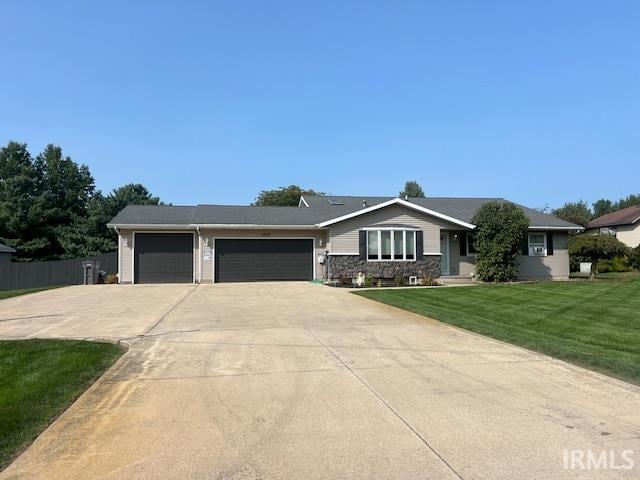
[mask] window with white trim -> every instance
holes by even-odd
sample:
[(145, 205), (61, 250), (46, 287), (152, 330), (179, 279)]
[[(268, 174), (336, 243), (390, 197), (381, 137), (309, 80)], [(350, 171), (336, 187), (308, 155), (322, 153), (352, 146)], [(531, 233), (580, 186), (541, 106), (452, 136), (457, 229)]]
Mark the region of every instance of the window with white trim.
[(416, 258), (416, 230), (385, 229), (379, 230), (367, 230), (367, 261), (414, 261)]
[(528, 235), (528, 239), (529, 255), (534, 256), (547, 256), (546, 234), (543, 232), (530, 232)]

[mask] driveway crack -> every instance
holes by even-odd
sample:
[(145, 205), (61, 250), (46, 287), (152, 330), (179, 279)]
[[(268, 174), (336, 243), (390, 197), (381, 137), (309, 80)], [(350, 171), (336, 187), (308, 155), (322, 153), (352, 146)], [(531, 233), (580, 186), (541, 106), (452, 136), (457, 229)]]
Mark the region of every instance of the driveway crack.
[(401, 415), (379, 394), (361, 377), (347, 364), (327, 345), (308, 328), (304, 329), (339, 362), (361, 383), (395, 416), (434, 454), (453, 472), (453, 474), (461, 480), (464, 480), (461, 475), (414, 427)]
[(180, 305), (197, 289), (199, 285), (195, 285), (192, 289), (188, 291), (186, 295), (185, 295), (179, 300), (166, 312), (148, 329), (142, 334), (137, 337), (144, 337), (148, 335), (170, 314)]

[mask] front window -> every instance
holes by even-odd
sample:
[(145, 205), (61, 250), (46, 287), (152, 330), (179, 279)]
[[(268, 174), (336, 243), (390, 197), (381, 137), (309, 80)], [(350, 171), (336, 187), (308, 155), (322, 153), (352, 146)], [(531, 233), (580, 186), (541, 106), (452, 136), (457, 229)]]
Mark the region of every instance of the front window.
[(528, 234), (529, 251), (529, 255), (538, 256), (542, 256), (546, 255), (546, 236), (544, 232), (533, 232)]
[(401, 261), (411, 261), (415, 260), (415, 247), (416, 243), (415, 239), (416, 233), (414, 230), (397, 230), (386, 229), (382, 230), (367, 230), (367, 259), (370, 261), (388, 261), (392, 260)]
[(475, 238), (473, 233), (469, 232), (467, 232), (467, 256), (471, 256), (475, 255), (476, 251), (474, 241), (475, 243)]
[(379, 257), (379, 247), (378, 249), (379, 241), (379, 231), (369, 231), (367, 235), (367, 239), (368, 247), (367, 246), (368, 257), (367, 255), (368, 260), (377, 260)]

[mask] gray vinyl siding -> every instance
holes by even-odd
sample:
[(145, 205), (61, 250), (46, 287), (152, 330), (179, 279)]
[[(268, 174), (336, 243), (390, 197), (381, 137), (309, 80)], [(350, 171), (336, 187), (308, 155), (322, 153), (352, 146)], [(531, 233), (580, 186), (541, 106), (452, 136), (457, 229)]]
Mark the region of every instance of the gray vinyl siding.
[[(569, 275), (569, 258), (567, 246), (568, 240), (568, 234), (565, 232), (553, 232), (554, 248), (554, 254), (543, 257), (527, 256), (519, 256), (519, 278), (523, 280), (567, 279)], [(475, 269), (475, 258), (472, 256), (460, 256), (460, 236), (463, 232), (450, 232), (450, 275), (470, 277)]]
[(467, 277), (471, 276), (475, 268), (473, 256), (460, 256), (460, 237), (464, 232), (459, 232), (450, 232), (450, 275), (455, 276), (463, 276)]
[(565, 232), (553, 232), (554, 254), (545, 256), (519, 256), (519, 277), (526, 280), (547, 279), (568, 279), (569, 275), (568, 234)]
[(198, 264), (202, 263), (202, 272), (201, 283), (212, 283), (213, 279), (215, 252), (215, 238), (254, 238), (258, 239), (271, 238), (312, 238), (314, 241), (314, 252), (315, 278), (324, 278), (324, 265), (319, 263), (318, 258), (328, 248), (326, 244), (327, 239), (326, 230), (302, 230), (236, 229), (232, 230), (228, 229), (201, 229), (201, 233), (203, 244), (208, 240), (212, 247), (210, 252), (203, 248), (202, 255), (199, 259)]
[(359, 251), (359, 230), (364, 227), (376, 225), (395, 224), (415, 226), (424, 232), (424, 254), (440, 253), (440, 229), (452, 228), (453, 224), (402, 206), (393, 205), (335, 224), (330, 227), (330, 244), (332, 253), (341, 254), (352, 254), (357, 255)]

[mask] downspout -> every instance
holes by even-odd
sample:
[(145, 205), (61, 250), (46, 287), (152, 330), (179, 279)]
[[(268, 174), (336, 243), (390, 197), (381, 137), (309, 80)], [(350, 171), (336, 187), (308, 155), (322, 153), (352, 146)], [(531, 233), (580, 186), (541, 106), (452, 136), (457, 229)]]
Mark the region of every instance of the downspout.
[(198, 261), (199, 268), (198, 279), (198, 284), (201, 284), (202, 280), (202, 276), (203, 260), (202, 262), (203, 254), (202, 250), (203, 248), (202, 239), (201, 235), (200, 228), (199, 226), (196, 226), (196, 228), (198, 235), (199, 242), (198, 255), (199, 256)]

